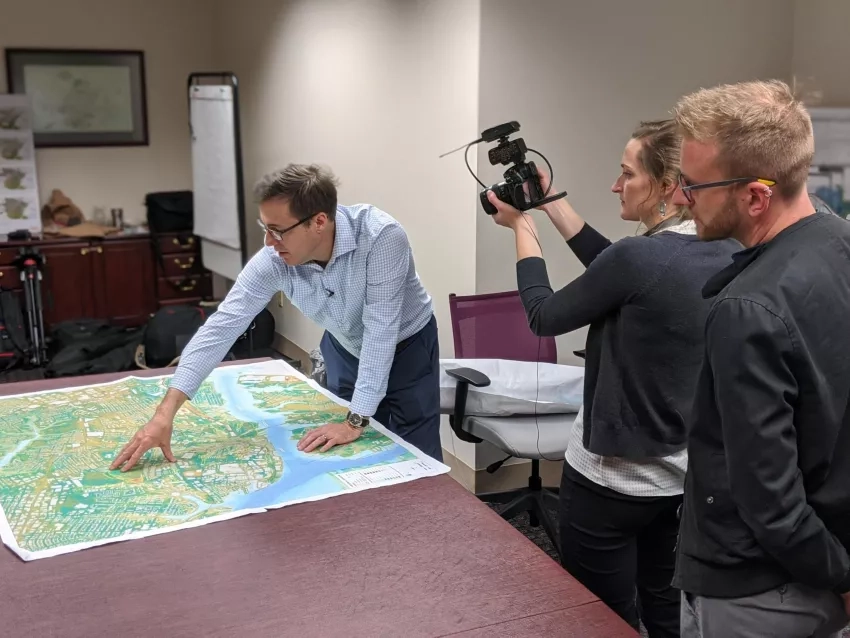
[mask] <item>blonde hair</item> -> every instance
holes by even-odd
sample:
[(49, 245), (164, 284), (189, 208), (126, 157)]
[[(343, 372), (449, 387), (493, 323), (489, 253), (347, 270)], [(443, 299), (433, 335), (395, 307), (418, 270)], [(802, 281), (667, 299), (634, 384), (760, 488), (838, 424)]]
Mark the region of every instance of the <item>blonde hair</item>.
[(683, 97), (674, 108), (674, 116), (682, 136), (700, 142), (715, 142), (718, 147), (718, 161), (728, 178), (753, 177), (776, 180), (775, 190), (780, 198), (787, 200), (798, 195), (805, 186), (814, 152), (814, 143), (811, 119), (805, 107), (786, 83), (776, 80), (720, 85), (709, 89), (703, 89)]
[[(641, 142), (641, 149), (638, 155), (639, 161), (650, 179), (651, 184), (650, 199), (657, 189), (661, 190), (666, 187), (675, 187), (678, 180), (681, 138), (677, 129), (676, 122), (672, 119), (641, 121), (630, 137)], [(672, 205), (671, 215), (676, 215), (683, 219), (691, 217), (687, 208)]]

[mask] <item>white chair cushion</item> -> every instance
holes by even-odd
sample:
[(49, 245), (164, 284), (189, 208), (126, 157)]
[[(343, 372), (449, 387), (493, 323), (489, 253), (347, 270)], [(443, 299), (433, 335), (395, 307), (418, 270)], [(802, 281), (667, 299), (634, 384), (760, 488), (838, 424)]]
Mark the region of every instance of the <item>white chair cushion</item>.
[(447, 374), (446, 370), (467, 367), (487, 375), (491, 382), (487, 387), (469, 386), (466, 407), (466, 415), (502, 417), (515, 415), (576, 414), (583, 403), (584, 368), (576, 366), (495, 359), (440, 359), (440, 391), (441, 413), (450, 415), (454, 408), (455, 392), (458, 381)]
[(494, 445), (508, 454), (518, 458), (545, 460), (563, 460), (567, 449), (571, 431), (577, 414), (564, 414), (535, 416), (512, 417), (490, 417), (472, 416), (465, 419), (462, 429)]

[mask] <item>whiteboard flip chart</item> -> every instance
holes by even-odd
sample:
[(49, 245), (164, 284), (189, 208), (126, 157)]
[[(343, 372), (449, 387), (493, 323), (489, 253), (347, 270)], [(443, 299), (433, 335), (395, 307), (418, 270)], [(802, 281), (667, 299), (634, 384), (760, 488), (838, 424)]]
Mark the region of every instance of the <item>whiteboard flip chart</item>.
[(239, 157), (234, 86), (228, 85), (189, 85), (190, 104), (194, 209), (194, 233), (202, 239), (202, 257), (205, 267), (233, 281), (243, 266), (242, 212)]

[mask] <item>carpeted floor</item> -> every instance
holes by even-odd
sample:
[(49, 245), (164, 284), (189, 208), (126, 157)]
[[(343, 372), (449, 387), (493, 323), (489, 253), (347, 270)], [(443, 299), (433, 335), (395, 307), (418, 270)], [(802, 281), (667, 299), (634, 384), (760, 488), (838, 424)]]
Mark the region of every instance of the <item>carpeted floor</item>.
[[(509, 521), (514, 527), (538, 546), (554, 560), (559, 561), (557, 554), (553, 545), (550, 541), (542, 526), (532, 527), (529, 524), (528, 513), (522, 513)], [(549, 510), (557, 532), (558, 520), (558, 510)], [(498, 506), (490, 504), (490, 507), (497, 511)]]

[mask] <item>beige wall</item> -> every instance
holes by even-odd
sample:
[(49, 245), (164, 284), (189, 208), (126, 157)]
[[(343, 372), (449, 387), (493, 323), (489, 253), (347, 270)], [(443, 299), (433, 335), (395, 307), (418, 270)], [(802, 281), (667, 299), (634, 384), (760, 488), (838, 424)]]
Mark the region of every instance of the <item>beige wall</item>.
[[(261, 175), (292, 162), (319, 162), (330, 166), (341, 180), (340, 203), (368, 202), (396, 217), (404, 225), (412, 245), (417, 271), (434, 300), (443, 357), (453, 353), (447, 295), (473, 293), (475, 284), (475, 185), (459, 154), (438, 160), (438, 155), (474, 138), (478, 127), (478, 0), (384, 0), (287, 2), (282, 0), (253, 0), (249, 12), (229, 0), (217, 3), (218, 20), (229, 36), (220, 42), (221, 59), (240, 79), (245, 180), (247, 189)], [(273, 304), (279, 331), (305, 351), (318, 347), (322, 331), (287, 302), (282, 309)], [(472, 446), (445, 438), (446, 448), (469, 460)], [(248, 229), (253, 229), (256, 209), (248, 198)], [(261, 234), (249, 232), (252, 252), (261, 245)]]
[(795, 4), (792, 72), (804, 90), (820, 93), (820, 106), (850, 106), (850, 38), (847, 33), (850, 26), (850, 0), (798, 0)]
[[(215, 62), (213, 15), (207, 0), (23, 0), (0, 0), (0, 47), (37, 47), (78, 48), (139, 49), (145, 50), (150, 145), (146, 147), (44, 149), (37, 151), (38, 177), (43, 205), (53, 189), (61, 189), (90, 217), (94, 206), (123, 207), (127, 222), (144, 221), (144, 195), (150, 191), (192, 188), (192, 181), (187, 121), (186, 81), (189, 72), (208, 70)], [(6, 92), (6, 74), (1, 73), (0, 92)]]
[[(480, 122), (485, 127), (515, 118), (528, 145), (544, 153), (554, 165), (556, 186), (568, 192), (571, 203), (593, 226), (613, 240), (635, 233), (635, 226), (619, 219), (617, 201), (609, 188), (618, 175), (621, 153), (630, 133), (639, 120), (664, 117), (679, 95), (703, 86), (752, 78), (789, 77), (792, 56), (793, 8), (792, 0), (648, 0), (630, 3), (614, 0), (586, 2), (489, 0), (482, 5), (480, 87)], [(480, 293), (516, 288), (513, 235), (480, 213), (477, 220), (476, 288)], [(583, 269), (542, 213), (534, 213), (541, 231), (541, 241), (553, 287), (559, 289), (580, 274)], [(578, 363), (571, 351), (584, 347), (585, 329), (557, 339), (562, 362)], [(501, 174), (489, 164), (482, 145), (479, 164), (488, 184), (500, 180)]]

